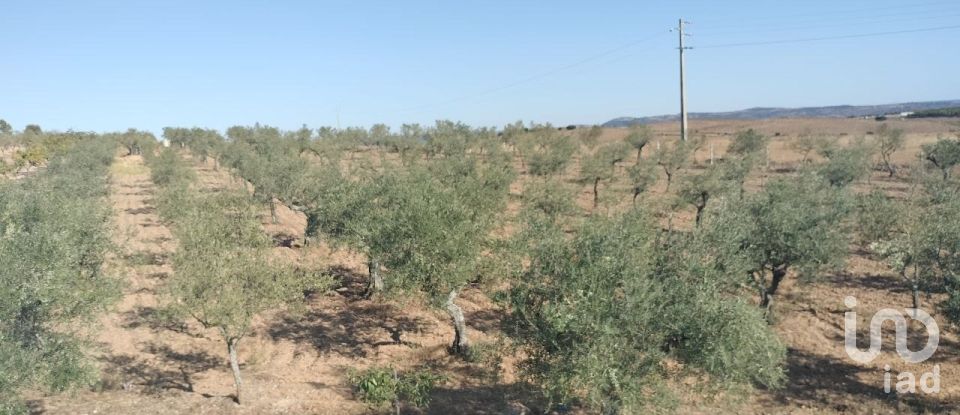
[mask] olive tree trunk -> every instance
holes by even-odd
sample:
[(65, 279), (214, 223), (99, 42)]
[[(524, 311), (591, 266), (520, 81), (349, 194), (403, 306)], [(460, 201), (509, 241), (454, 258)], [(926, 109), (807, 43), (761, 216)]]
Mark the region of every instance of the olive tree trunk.
[(380, 272), (380, 266), (379, 261), (375, 258), (371, 257), (368, 261), (368, 270), (369, 278), (367, 292), (367, 297), (379, 293), (381, 293), (384, 289), (384, 284), (382, 276)]
[(594, 178), (593, 189), (593, 208), (596, 209), (598, 205), (598, 186), (600, 179), (598, 178)]
[(459, 290), (455, 289), (449, 293), (445, 306), (448, 313), (452, 320), (455, 331), (455, 337), (451, 347), (452, 353), (464, 355), (469, 347), (469, 342), (466, 331), (465, 319), (461, 308), (455, 302), (459, 294)]
[(780, 266), (782, 267), (775, 267), (772, 271), (772, 276), (770, 284), (761, 291), (761, 299), (760, 306), (765, 309), (766, 314), (769, 316), (774, 304), (774, 298), (780, 284), (786, 275), (786, 267)]
[(276, 202), (275, 198), (271, 197), (270, 200), (269, 204), (270, 208), (271, 218), (273, 224), (277, 224), (278, 220)]
[(242, 381), (238, 359), (237, 346), (240, 338), (232, 338), (227, 340), (228, 352), (231, 369), (233, 374), (236, 392), (235, 393), (236, 403), (241, 404), (241, 397)]

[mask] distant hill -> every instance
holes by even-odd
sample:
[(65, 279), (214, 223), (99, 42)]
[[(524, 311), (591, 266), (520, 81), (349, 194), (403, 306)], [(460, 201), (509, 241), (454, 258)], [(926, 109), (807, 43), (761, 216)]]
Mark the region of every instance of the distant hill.
[[(902, 103), (881, 105), (867, 105), (857, 106), (847, 105), (816, 107), (792, 108), (779, 108), (759, 107), (727, 112), (692, 112), (687, 114), (690, 119), (719, 119), (748, 120), (778, 118), (834, 118), (884, 115), (960, 106), (960, 100), (948, 100), (946, 101), (937, 101)], [(679, 114), (639, 117), (618, 117), (601, 125), (605, 127), (622, 127), (640, 123), (649, 123), (669, 121), (675, 121), (679, 119)]]

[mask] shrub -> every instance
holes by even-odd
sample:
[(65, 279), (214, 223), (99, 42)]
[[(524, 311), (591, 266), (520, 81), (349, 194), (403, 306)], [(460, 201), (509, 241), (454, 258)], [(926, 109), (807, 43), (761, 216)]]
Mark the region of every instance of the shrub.
[(399, 372), (391, 367), (374, 367), (360, 372), (353, 372), (349, 374), (349, 381), (353, 386), (355, 396), (360, 400), (376, 407), (391, 405), (399, 412), (401, 408), (401, 403), (406, 402), (418, 408), (427, 408), (431, 400), (431, 394), (436, 385), (444, 381), (443, 377), (426, 370), (419, 370), (408, 372)]

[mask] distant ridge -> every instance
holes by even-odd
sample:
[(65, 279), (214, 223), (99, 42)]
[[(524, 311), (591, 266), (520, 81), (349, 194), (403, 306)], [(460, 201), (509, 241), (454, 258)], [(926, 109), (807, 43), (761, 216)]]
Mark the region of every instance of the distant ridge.
[[(781, 108), (759, 107), (727, 112), (693, 112), (688, 114), (688, 118), (699, 119), (716, 119), (747, 120), (781, 118), (818, 118), (875, 116), (905, 112), (960, 106), (960, 100), (917, 102), (878, 105), (864, 105), (860, 106), (846, 105), (815, 107), (791, 108)], [(639, 117), (619, 117), (606, 122), (601, 126), (608, 127), (623, 127), (638, 123), (642, 124), (678, 120), (679, 114)]]

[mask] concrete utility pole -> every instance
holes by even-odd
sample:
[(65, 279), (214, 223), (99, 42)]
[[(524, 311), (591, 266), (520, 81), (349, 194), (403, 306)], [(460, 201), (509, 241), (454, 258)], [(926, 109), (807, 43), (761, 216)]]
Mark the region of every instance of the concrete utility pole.
[(680, 109), (681, 113), (680, 116), (681, 120), (680, 133), (682, 141), (687, 141), (687, 113), (686, 106), (685, 83), (685, 75), (684, 50), (693, 48), (688, 47), (684, 47), (684, 24), (688, 23), (681, 18), (678, 23), (679, 43), (680, 69)]

